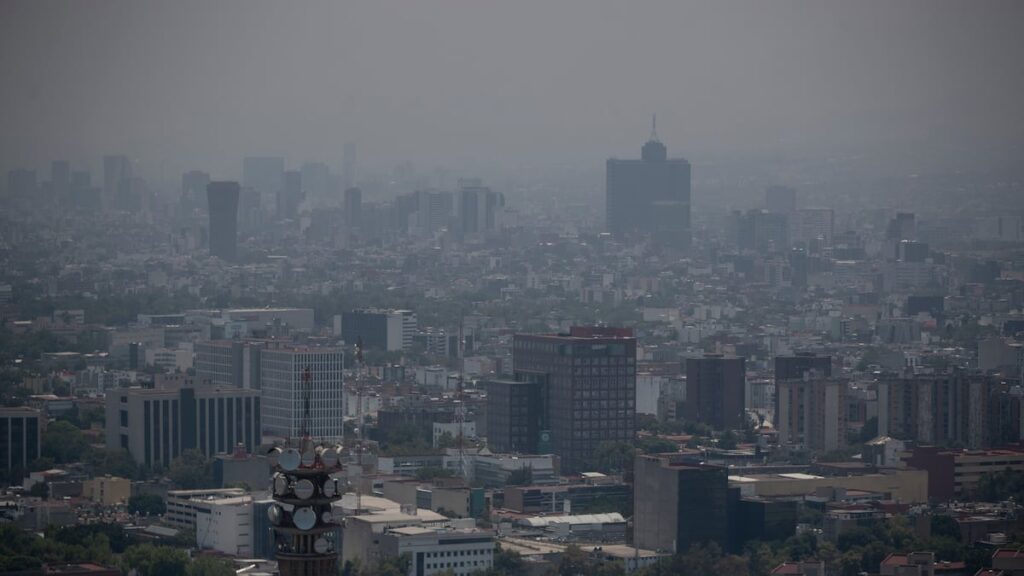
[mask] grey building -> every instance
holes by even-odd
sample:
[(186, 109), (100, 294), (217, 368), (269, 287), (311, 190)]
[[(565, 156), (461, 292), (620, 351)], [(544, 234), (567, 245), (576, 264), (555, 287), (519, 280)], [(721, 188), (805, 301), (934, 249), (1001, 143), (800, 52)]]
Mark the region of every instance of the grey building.
[(636, 458), (634, 474), (635, 546), (644, 549), (684, 554), (694, 544), (716, 543), (724, 550), (729, 550), (730, 526), (728, 468), (699, 463), (687, 462), (665, 456), (651, 456), (643, 455)]
[(659, 141), (653, 126), (650, 140), (643, 145), (640, 160), (609, 159), (606, 164), (606, 219), (608, 231), (617, 236), (638, 235), (651, 235), (663, 245), (685, 249), (689, 247), (691, 239), (690, 205), (691, 199), (691, 165), (684, 159), (668, 159), (666, 146)]
[(0, 467), (5, 475), (10, 475), (13, 471), (23, 475), (27, 472), (29, 464), (39, 458), (41, 451), (41, 417), (39, 411), (24, 407), (0, 408)]
[(687, 390), (684, 413), (686, 419), (695, 422), (702, 422), (717, 430), (742, 428), (745, 423), (745, 359), (741, 357), (706, 354), (700, 358), (689, 358), (685, 360), (685, 368), (687, 376)]
[(494, 452), (531, 454), (547, 452), (549, 448), (541, 445), (542, 432), (550, 429), (546, 404), (546, 383), (538, 381), (492, 380), (484, 384), (487, 394), (487, 422), (486, 435), (489, 448)]
[(241, 443), (250, 454), (260, 443), (261, 419), (261, 399), (259, 391), (234, 388), (205, 388), (182, 387), (175, 389), (154, 389), (132, 388), (109, 391), (106, 398), (106, 442), (108, 447), (127, 449), (136, 461), (148, 467), (166, 467), (185, 450), (196, 449), (209, 457), (221, 453), (231, 453)]
[(212, 340), (194, 343), (196, 380), (202, 386), (228, 387), (260, 389), (260, 354), (265, 345), (263, 341)]
[(209, 247), (210, 255), (219, 257), (230, 262), (236, 258), (237, 246), (237, 222), (240, 188), (237, 182), (221, 182), (212, 182), (207, 185), (207, 193), (209, 208)]

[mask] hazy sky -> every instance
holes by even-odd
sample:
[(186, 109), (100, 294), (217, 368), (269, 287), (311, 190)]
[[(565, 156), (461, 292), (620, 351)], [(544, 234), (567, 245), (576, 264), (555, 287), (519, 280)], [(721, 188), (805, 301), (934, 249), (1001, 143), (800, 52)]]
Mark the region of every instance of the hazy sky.
[(361, 166), (384, 167), (409, 159), (419, 167), (593, 162), (599, 168), (607, 156), (635, 156), (649, 129), (650, 113), (658, 112), (658, 132), (671, 154), (699, 158), (713, 155), (880, 150), (921, 143), (947, 149), (1019, 143), (1024, 135), (1024, 1), (751, 1), (655, 2), (426, 0), (337, 2), (3, 0), (0, 6), (0, 168), (44, 165), (53, 157), (97, 166), (103, 153), (124, 152), (152, 170), (162, 162), (174, 180), (185, 167), (212, 170), (216, 176), (238, 177), (242, 155), (283, 154), (293, 166), (308, 158), (339, 165), (344, 141), (356, 141)]

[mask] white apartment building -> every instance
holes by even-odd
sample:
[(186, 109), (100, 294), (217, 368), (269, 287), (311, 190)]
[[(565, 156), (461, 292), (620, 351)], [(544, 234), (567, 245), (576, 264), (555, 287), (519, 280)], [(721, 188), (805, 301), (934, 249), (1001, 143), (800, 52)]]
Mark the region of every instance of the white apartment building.
[(494, 541), (492, 532), (474, 529), (466, 530), (440, 529), (420, 526), (408, 526), (388, 529), (381, 537), (381, 553), (386, 556), (408, 554), (411, 560), (410, 567), (410, 576), (428, 576), (444, 572), (453, 573), (457, 576), (464, 576), (492, 568), (494, 553)]
[(251, 496), (246, 495), (200, 501), (195, 506), (195, 524), (196, 544), (199, 549), (213, 549), (232, 556), (248, 558), (252, 556), (253, 532), (253, 505)]
[(297, 438), (301, 436), (305, 407), (304, 375), (307, 369), (310, 375), (309, 390), (310, 427), (308, 431), (314, 439), (341, 442), (343, 435), (344, 407), (343, 380), (344, 352), (339, 348), (294, 347), (265, 348), (260, 355), (263, 431), (267, 435), (279, 438)]

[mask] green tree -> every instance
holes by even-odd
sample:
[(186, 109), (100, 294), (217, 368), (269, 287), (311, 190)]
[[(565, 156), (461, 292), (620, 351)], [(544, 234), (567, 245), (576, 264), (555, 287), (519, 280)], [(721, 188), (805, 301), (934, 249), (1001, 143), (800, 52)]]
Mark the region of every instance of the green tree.
[(738, 438), (735, 432), (731, 430), (727, 430), (718, 438), (718, 447), (724, 450), (736, 450), (738, 443)]
[(189, 563), (186, 572), (187, 576), (235, 576), (235, 571), (231, 563), (225, 559), (208, 556), (198, 556)]
[(49, 489), (48, 485), (44, 482), (37, 482), (31, 486), (28, 492), (29, 496), (40, 498), (44, 500), (47, 500), (49, 496)]
[(141, 514), (149, 516), (163, 515), (166, 511), (166, 506), (163, 498), (156, 494), (138, 494), (140, 495), (131, 496), (128, 502), (128, 511), (134, 514)]
[(86, 455), (89, 445), (81, 430), (67, 421), (58, 421), (48, 425), (43, 435), (42, 444), (42, 456), (52, 458), (56, 464), (63, 464), (81, 461)]
[(119, 559), (119, 565), (125, 573), (135, 569), (139, 576), (181, 576), (186, 574), (189, 560), (185, 551), (165, 546), (158, 546), (146, 543), (129, 547)]
[(591, 459), (589, 466), (595, 470), (604, 473), (622, 473), (631, 468), (636, 451), (634, 447), (630, 444), (625, 442), (602, 442), (598, 447)]
[(101, 450), (91, 450), (85, 459), (88, 464), (92, 466), (93, 476), (110, 475), (136, 480), (145, 478), (145, 471), (143, 467), (137, 464), (132, 456), (127, 450), (120, 448), (114, 449), (108, 448)]
[(667, 439), (658, 437), (642, 437), (637, 442), (637, 447), (645, 454), (654, 454), (674, 452), (678, 452), (679, 448), (677, 443)]
[(183, 489), (197, 489), (214, 487), (214, 482), (211, 463), (199, 450), (190, 449), (185, 451), (171, 463), (168, 474), (172, 481)]

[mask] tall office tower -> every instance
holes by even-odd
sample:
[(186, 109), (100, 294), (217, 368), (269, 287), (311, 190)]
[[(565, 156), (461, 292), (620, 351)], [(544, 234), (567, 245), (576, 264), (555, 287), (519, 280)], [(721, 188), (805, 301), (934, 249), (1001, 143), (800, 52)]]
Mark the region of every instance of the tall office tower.
[(695, 544), (715, 543), (723, 550), (729, 550), (729, 527), (730, 523), (728, 473), (727, 468), (700, 463), (689, 462), (667, 456), (643, 455), (636, 457), (634, 472), (634, 545), (639, 548), (674, 553), (685, 553)]
[(243, 445), (249, 454), (261, 444), (261, 400), (259, 391), (229, 387), (221, 388), (188, 385), (184, 387), (160, 389), (131, 388), (108, 391), (106, 398), (106, 446), (127, 449), (138, 463), (151, 467), (167, 468), (183, 451), (195, 449), (210, 457), (216, 454), (233, 452), (238, 445)]
[(772, 212), (764, 210), (749, 210), (745, 213), (736, 210), (733, 214), (737, 248), (762, 252), (776, 251), (780, 252), (788, 250), (789, 244), (789, 228), (788, 219), (785, 214)]
[(505, 203), (503, 195), (482, 185), (481, 179), (473, 178), (459, 179), (460, 190), (459, 195), (459, 211), (460, 231), (463, 236), (477, 236), (496, 230), (497, 226), (496, 213)]
[(548, 442), (542, 442), (542, 437), (550, 428), (546, 403), (547, 397), (546, 383), (540, 381), (491, 380), (485, 383), (484, 387), (487, 392), (487, 438), (488, 446), (493, 452), (505, 453), (535, 454), (549, 452)]
[(687, 376), (687, 392), (684, 407), (684, 416), (687, 420), (705, 423), (717, 430), (743, 428), (746, 423), (745, 408), (745, 358), (718, 354), (706, 354), (701, 358), (689, 358), (685, 360), (685, 368)]
[(347, 188), (344, 193), (344, 205), (343, 209), (345, 222), (349, 228), (362, 227), (362, 191), (358, 188)]
[(342, 337), (346, 344), (352, 346), (361, 343), (364, 349), (373, 349), (391, 351), (410, 350), (417, 329), (417, 318), (415, 312), (407, 310), (360, 309), (342, 313)]
[(970, 449), (988, 448), (991, 444), (991, 438), (995, 436), (989, 425), (989, 410), (991, 397), (997, 388), (991, 376), (977, 373), (954, 372), (939, 374), (920, 374), (884, 378), (877, 383), (878, 405), (878, 434), (904, 440), (914, 440), (921, 444), (934, 444), (941, 445), (960, 444)]
[(436, 191), (419, 191), (415, 192), (416, 202), (416, 227), (418, 232), (422, 234), (432, 234), (448, 225), (453, 214), (454, 202), (452, 192)]
[(284, 174), (284, 182), (283, 187), (276, 197), (277, 207), (276, 212), (279, 219), (296, 219), (298, 212), (298, 208), (303, 198), (303, 188), (301, 174), (299, 171), (286, 171)]
[(352, 142), (348, 142), (344, 144), (343, 152), (342, 175), (342, 186), (345, 191), (356, 186), (356, 177), (355, 173), (356, 165), (356, 145)]
[[(41, 428), (41, 414), (36, 410), (23, 407), (6, 408), (0, 406), (0, 471), (9, 476), (13, 473), (27, 475), (30, 464), (34, 462), (40, 457), (42, 437)], [(20, 478), (12, 478), (12, 483), (20, 482)]]
[(765, 191), (765, 209), (777, 213), (790, 214), (796, 211), (797, 202), (795, 189), (790, 187), (782, 186), (768, 186)]
[(793, 214), (791, 224), (791, 239), (796, 242), (800, 242), (807, 246), (816, 241), (820, 242), (825, 246), (832, 246), (834, 234), (834, 211), (829, 208), (804, 208), (798, 210)]
[(270, 210), (276, 208), (277, 198), (284, 185), (284, 159), (280, 157), (244, 157), (243, 162), (243, 177), (242, 186), (255, 190), (260, 195), (260, 204)]
[(50, 181), (51, 191), (53, 198), (59, 205), (68, 206), (73, 199), (71, 197), (71, 174), (69, 162), (61, 160), (51, 161)]
[(787, 356), (776, 356), (774, 361), (775, 371), (775, 380), (803, 379), (806, 373), (813, 371), (824, 377), (831, 377), (832, 373), (831, 366), (831, 357), (826, 355), (819, 355), (813, 352), (798, 352), (793, 355)]
[[(554, 453), (561, 457), (564, 471), (573, 472), (584, 471), (600, 444), (608, 442), (633, 442), (635, 434), (636, 340), (630, 329), (594, 327), (572, 327), (568, 334), (515, 334), (513, 342), (513, 369), (516, 380), (540, 382), (546, 385), (547, 420), (550, 424), (550, 444)], [(546, 434), (541, 432), (541, 442), (547, 442)]]
[(812, 451), (825, 452), (840, 449), (846, 445), (847, 402), (848, 383), (844, 380), (825, 377), (822, 373), (812, 369), (798, 379), (776, 379), (775, 417), (774, 421), (778, 432), (780, 445), (795, 445)]
[(336, 207), (339, 203), (334, 182), (328, 166), (323, 163), (316, 162), (312, 163), (305, 163), (301, 168), (301, 181), (304, 197), (317, 206), (329, 205)]
[(182, 175), (181, 189), (179, 203), (179, 213), (183, 216), (188, 216), (193, 214), (196, 209), (202, 209), (204, 206), (203, 198), (210, 183), (211, 179), (208, 173), (200, 171), (189, 171)]
[(651, 139), (642, 147), (641, 160), (608, 159), (606, 166), (606, 219), (608, 231), (619, 236), (650, 234), (662, 245), (684, 249), (689, 247), (691, 240), (690, 204), (691, 200), (691, 165), (684, 159), (668, 159), (666, 147), (658, 139), (653, 125)]
[(343, 376), (344, 352), (339, 348), (295, 347), (283, 345), (264, 348), (260, 355), (260, 375), (263, 400), (263, 412), (264, 434), (280, 438), (299, 438), (302, 427), (304, 411), (304, 374), (309, 371), (309, 386), (311, 402), (309, 427), (308, 431), (314, 439), (341, 442), (343, 435)]
[(240, 189), (238, 182), (222, 181), (208, 183), (207, 190), (209, 213), (209, 246), (210, 254), (228, 261), (235, 261), (237, 249), (237, 220)]
[(104, 157), (103, 172), (104, 176), (103, 199), (103, 208), (106, 210), (114, 209), (118, 204), (118, 200), (125, 185), (124, 182), (132, 177), (131, 163), (126, 156), (118, 155), (109, 155)]

